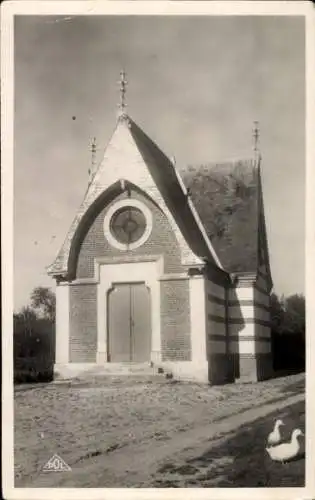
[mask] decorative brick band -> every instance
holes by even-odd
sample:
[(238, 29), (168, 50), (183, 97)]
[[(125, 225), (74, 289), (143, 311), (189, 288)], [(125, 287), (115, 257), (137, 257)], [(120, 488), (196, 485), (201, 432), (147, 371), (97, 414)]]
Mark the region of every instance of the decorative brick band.
[(216, 315), (212, 314), (208, 314), (208, 320), (211, 321), (218, 323), (226, 323), (226, 319), (223, 317)]
[[(271, 338), (262, 336), (260, 335), (238, 335), (230, 335), (228, 338), (229, 341), (252, 341), (254, 342), (259, 341), (269, 343), (271, 342)], [(214, 334), (209, 334), (207, 338), (211, 341), (219, 341), (224, 342), (226, 341), (226, 337), (222, 335)]]
[(221, 305), (225, 305), (226, 303), (226, 301), (224, 299), (220, 298), (215, 295), (211, 294), (208, 293), (207, 298), (208, 296), (208, 301)]
[(94, 278), (81, 278), (69, 282), (68, 285), (70, 286), (85, 285), (89, 285), (93, 284), (95, 285), (99, 283), (99, 280), (98, 280)]
[(104, 257), (98, 257), (94, 258), (94, 276), (86, 278), (78, 278), (73, 280), (68, 283), (71, 286), (79, 285), (83, 285), (98, 284), (100, 281), (100, 266), (106, 265), (132, 263), (155, 262), (161, 266), (162, 270), (164, 266), (164, 260), (162, 255), (158, 254), (153, 255), (127, 255)]
[(187, 274), (183, 273), (177, 273), (179, 274), (173, 273), (175, 274), (165, 274), (161, 276), (158, 280), (159, 281), (170, 281), (185, 280), (189, 280), (190, 278)]
[(251, 286), (255, 283), (256, 279), (256, 274), (250, 273), (248, 273), (240, 275), (231, 273), (231, 276), (233, 281), (236, 285), (236, 288), (241, 288)]
[(229, 340), (236, 341), (251, 341), (255, 342), (258, 341), (262, 342), (269, 343), (271, 342), (271, 338), (259, 335), (253, 335), (249, 336), (243, 335), (238, 336), (236, 335), (231, 335), (229, 338)]
[[(165, 274), (158, 278), (158, 281), (172, 281), (185, 280), (189, 280), (190, 278), (187, 274), (181, 273), (177, 274), (175, 273), (173, 274)], [(82, 285), (99, 284), (99, 280), (95, 278), (80, 278), (68, 283), (70, 287), (71, 286)]]
[[(255, 324), (263, 326), (270, 327), (270, 322), (264, 320), (252, 318), (228, 318), (228, 323), (231, 324), (243, 325), (244, 324)], [(208, 314), (208, 320), (217, 323), (224, 323), (226, 322), (225, 318), (222, 317), (217, 315), (212, 314)]]
[(256, 361), (257, 357), (259, 359), (270, 358), (271, 354), (272, 353), (269, 352), (265, 353), (234, 353), (241, 359), (255, 359)]
[[(208, 334), (208, 339), (209, 341), (213, 341), (226, 342), (227, 338), (226, 335), (214, 334)], [(230, 337), (229, 338), (230, 340)]]
[(270, 307), (267, 306), (256, 301), (253, 301), (249, 299), (243, 299), (239, 300), (230, 300), (228, 303), (229, 306), (239, 306), (237, 305), (244, 306), (253, 306), (264, 310), (268, 312), (270, 312)]
[(98, 264), (110, 264), (129, 263), (150, 262), (154, 261), (163, 260), (163, 254), (148, 254), (140, 255), (134, 254), (136, 255), (125, 255), (100, 257), (95, 258), (95, 262)]
[(258, 319), (252, 318), (229, 318), (228, 320), (229, 324), (236, 324), (240, 325), (247, 324), (255, 324), (263, 326), (270, 327), (270, 321), (263, 320), (256, 318)]
[(255, 290), (256, 290), (263, 294), (263, 295), (270, 296), (268, 292), (269, 291), (267, 291), (260, 287), (256, 285), (255, 286)]

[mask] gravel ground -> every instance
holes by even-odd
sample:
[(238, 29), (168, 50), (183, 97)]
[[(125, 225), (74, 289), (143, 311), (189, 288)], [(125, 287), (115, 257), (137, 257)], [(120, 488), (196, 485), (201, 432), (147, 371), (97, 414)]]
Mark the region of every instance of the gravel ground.
[[(134, 456), (138, 451), (151, 457), (155, 455), (155, 446), (162, 445), (167, 448), (168, 454), (172, 455), (172, 443), (184, 436), (190, 432), (210, 424), (224, 419), (253, 407), (257, 408), (273, 400), (285, 400), (295, 394), (304, 394), (304, 375), (300, 374), (254, 384), (234, 384), (217, 387), (187, 383), (174, 383), (163, 378), (149, 379), (138, 377), (104, 378), (84, 383), (49, 384), (38, 387), (16, 387), (15, 398), (15, 487), (38, 486), (106, 487), (133, 486), (156, 486), (160, 464), (156, 464), (155, 470), (139, 485), (128, 474), (129, 463), (134, 465)], [(72, 468), (72, 472), (62, 473), (43, 473), (41, 469), (55, 452)], [(233, 459), (233, 454), (226, 454), (228, 462)], [(120, 483), (122, 476), (126, 479), (125, 484)], [(114, 465), (117, 461), (117, 477)], [(196, 480), (204, 487), (202, 480)], [(189, 458), (195, 454), (191, 450)], [(195, 486), (194, 482), (186, 485)]]

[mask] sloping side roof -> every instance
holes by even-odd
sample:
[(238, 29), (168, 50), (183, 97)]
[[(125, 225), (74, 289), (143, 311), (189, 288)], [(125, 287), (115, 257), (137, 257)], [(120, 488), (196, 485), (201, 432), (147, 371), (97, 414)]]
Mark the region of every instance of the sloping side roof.
[(259, 247), (258, 258), (258, 264), (262, 264), (266, 267), (267, 275), (267, 279), (270, 292), (273, 285), (269, 257), (268, 240), (267, 236), (265, 216), (263, 196), (262, 187), (261, 170), (260, 165), (260, 158), (259, 161), (258, 177), (259, 193), (258, 205), (259, 209), (259, 236), (258, 243)]
[(240, 161), (221, 164), (210, 164), (195, 166), (189, 166), (181, 171), (182, 176), (215, 250), (225, 270), (229, 272), (256, 272), (258, 255), (259, 187), (258, 171), (253, 160)]
[(148, 167), (152, 176), (168, 207), (179, 226), (182, 233), (193, 252), (200, 257), (208, 260), (213, 258), (219, 264), (216, 256), (211, 255), (211, 251), (202, 234), (202, 229), (198, 223), (192, 209), (190, 199), (183, 190), (184, 184), (181, 186), (173, 164), (169, 159), (153, 141), (144, 132), (141, 128), (130, 119), (130, 131), (144, 160)]

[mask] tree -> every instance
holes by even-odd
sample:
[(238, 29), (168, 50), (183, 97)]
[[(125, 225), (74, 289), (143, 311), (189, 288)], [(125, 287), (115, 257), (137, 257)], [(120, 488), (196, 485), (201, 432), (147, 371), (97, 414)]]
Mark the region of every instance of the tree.
[(19, 312), (14, 314), (14, 320), (16, 321), (20, 321), (26, 323), (30, 323), (36, 320), (37, 318), (36, 312), (30, 307), (28, 306), (24, 306), (26, 307), (22, 307), (22, 308)]
[(305, 297), (300, 294), (294, 294), (285, 299), (284, 304), (284, 309), (285, 313), (284, 318), (284, 322), (283, 326), (286, 332), (290, 333), (305, 336)]
[(303, 295), (297, 293), (286, 298), (282, 297), (280, 299), (277, 295), (273, 293), (270, 298), (271, 320), (271, 325), (272, 331), (276, 334), (298, 334), (303, 336), (305, 333), (305, 299)]
[(56, 298), (54, 293), (49, 288), (45, 287), (35, 287), (31, 295), (31, 306), (34, 310), (38, 312), (40, 316), (54, 323), (55, 318), (56, 306)]
[(285, 299), (285, 309), (288, 310), (294, 311), (296, 313), (301, 317), (305, 317), (305, 297), (301, 294), (294, 294)]
[(283, 324), (284, 316), (285, 312), (284, 311), (283, 297), (279, 299), (277, 295), (273, 292), (270, 297), (270, 310), (271, 328), (272, 332), (278, 334), (282, 333)]
[(293, 370), (300, 370), (305, 368), (305, 299), (303, 295), (295, 294), (286, 298), (282, 297), (280, 299), (276, 294), (272, 294), (270, 302), (271, 316), (272, 341), (273, 347), (273, 359), (274, 369), (287, 370), (290, 372)]

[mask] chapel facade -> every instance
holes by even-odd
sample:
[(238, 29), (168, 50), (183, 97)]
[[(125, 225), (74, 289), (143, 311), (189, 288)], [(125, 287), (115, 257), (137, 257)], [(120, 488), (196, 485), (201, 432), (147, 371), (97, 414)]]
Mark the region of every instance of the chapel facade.
[(54, 263), (48, 268), (48, 272), (56, 281), (56, 349), (55, 372), (60, 377), (70, 377), (84, 371), (142, 364), (171, 371), (175, 377), (217, 384), (240, 380), (261, 380), (272, 376), (272, 363), (270, 321), (270, 294), (272, 287), (265, 222), (261, 177), (261, 160), (258, 154), (252, 159), (220, 164), (178, 167), (128, 115), (123, 100), (115, 129), (99, 166), (92, 177), (84, 198)]

